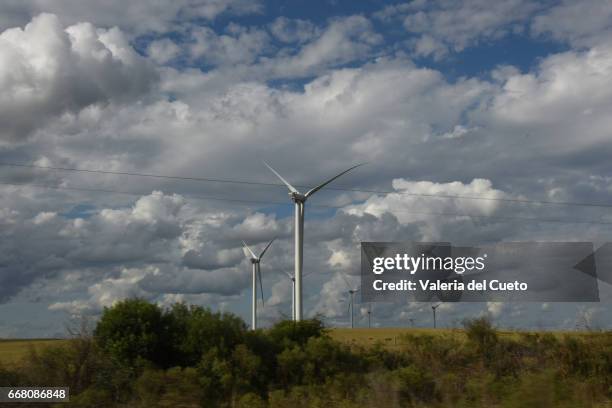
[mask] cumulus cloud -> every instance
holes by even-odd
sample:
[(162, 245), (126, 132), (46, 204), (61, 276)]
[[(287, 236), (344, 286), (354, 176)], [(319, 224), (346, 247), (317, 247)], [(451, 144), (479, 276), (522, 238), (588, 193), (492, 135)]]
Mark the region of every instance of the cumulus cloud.
[(298, 53), (289, 57), (279, 57), (268, 63), (276, 76), (298, 76), (307, 75), (322, 67), (335, 66), (363, 58), (370, 55), (374, 46), (382, 42), (382, 36), (375, 31), (370, 21), (366, 17), (356, 15), (334, 20), (322, 31), (320, 35), (300, 48)]
[(612, 3), (605, 1), (593, 0), (577, 2), (565, 0), (536, 16), (533, 21), (531, 27), (534, 34), (549, 36), (556, 40), (567, 42), (576, 46), (594, 46), (612, 40)]
[(201, 59), (205, 64), (210, 65), (249, 64), (254, 62), (257, 57), (261, 55), (268, 45), (269, 39), (268, 35), (264, 30), (244, 27), (235, 24), (230, 24), (226, 29), (226, 33), (219, 35), (214, 31), (208, 27), (196, 28), (192, 34), (195, 41), (190, 48), (191, 56), (196, 59)]
[(319, 33), (320, 29), (313, 23), (311, 21), (298, 19), (291, 19), (281, 16), (274, 20), (269, 27), (275, 38), (284, 43), (303, 43), (308, 41), (315, 37)]
[(539, 138), (530, 142), (533, 148), (537, 146), (540, 153), (545, 149), (549, 152), (575, 151), (595, 146), (608, 145), (610, 118), (607, 112), (612, 108), (612, 91), (600, 85), (612, 80), (612, 46), (601, 45), (585, 51), (570, 51), (553, 55), (542, 60), (536, 72), (517, 73), (507, 76), (503, 83), (503, 89), (493, 100), (489, 111), (492, 119), (502, 123), (525, 128), (538, 129)]
[(155, 61), (160, 64), (164, 64), (170, 61), (179, 56), (181, 52), (181, 48), (173, 41), (165, 37), (164, 39), (152, 41), (147, 48), (147, 54)]
[(524, 31), (527, 18), (539, 8), (537, 3), (527, 0), (498, 1), (476, 0), (467, 0), (459, 1), (446, 0), (434, 2), (415, 1), (386, 7), (375, 15), (383, 21), (401, 19), (404, 27), (407, 31), (416, 35), (411, 41), (415, 55), (440, 59), (450, 52), (459, 52), (468, 47), (484, 42), (491, 42), (510, 33), (520, 33)]
[[(494, 215), (500, 208), (499, 201), (494, 201), (497, 199), (510, 197), (502, 191), (494, 189), (490, 180), (476, 179), (467, 184), (459, 182), (441, 183), (435, 183), (427, 181), (411, 181), (397, 178), (393, 183), (394, 190), (398, 192), (382, 196), (374, 196), (368, 199), (362, 204), (350, 206), (346, 210), (349, 214), (360, 215), (368, 213), (379, 217), (386, 213), (391, 213), (403, 224), (417, 223), (425, 241), (433, 241), (445, 239), (440, 229), (443, 225), (451, 223), (455, 220), (461, 223), (474, 217)], [(466, 199), (454, 201), (447, 199), (431, 199), (432, 196), (459, 197), (479, 197), (483, 200), (472, 200)]]
[(179, 27), (178, 20), (189, 21), (200, 19), (212, 20), (224, 13), (239, 15), (261, 12), (261, 5), (260, 1), (244, 0), (180, 0), (169, 2), (157, 0), (133, 0), (128, 2), (117, 0), (108, 0), (103, 3), (92, 0), (50, 0), (42, 2), (37, 0), (6, 0), (0, 7), (0, 28), (7, 28), (12, 26), (25, 24), (31, 17), (42, 12), (48, 12), (61, 15), (62, 20), (69, 25), (83, 21), (89, 21), (99, 26), (108, 27), (118, 26), (125, 30), (139, 34), (150, 32), (167, 32)]
[(0, 86), (3, 91), (0, 97), (0, 121), (4, 124), (1, 133), (4, 140), (22, 139), (51, 118), (67, 112), (75, 113), (91, 105), (134, 100), (146, 93), (156, 81), (157, 76), (145, 60), (136, 53), (118, 29), (97, 29), (89, 23), (80, 23), (64, 29), (57, 17), (50, 14), (40, 14), (23, 28), (10, 28), (0, 34)]
[[(12, 107), (0, 96), (4, 136), (1, 160), (32, 162), (41, 165), (276, 183), (275, 177), (260, 162), (266, 159), (295, 185), (311, 186), (360, 161), (370, 162), (331, 185), (374, 191), (389, 190), (390, 194), (324, 189), (307, 203), (305, 261), (307, 314), (321, 313), (338, 323), (347, 324), (346, 284), (339, 273), (358, 285), (359, 241), (400, 241), (441, 239), (464, 243), (538, 239), (609, 239), (605, 224), (537, 223), (534, 218), (566, 220), (570, 218), (612, 221), (601, 209), (520, 203), (521, 199), (609, 202), (612, 198), (609, 155), (609, 114), (612, 97), (608, 92), (610, 52), (603, 39), (584, 49), (542, 56), (530, 70), (504, 65), (482, 75), (448, 80), (442, 71), (418, 65), (401, 54), (385, 55), (385, 39), (367, 17), (353, 15), (315, 23), (280, 18), (264, 25), (224, 24), (221, 31), (195, 26), (190, 18), (186, 31), (136, 43), (158, 65), (154, 68), (129, 44), (125, 19), (117, 22), (121, 29), (109, 29), (99, 15), (77, 25), (68, 12), (59, 19), (49, 15), (38, 16), (24, 29), (10, 29), (0, 34), (0, 82), (20, 107)], [(262, 267), (267, 300), (262, 315), (267, 323), (290, 311), (290, 283), (283, 271), (292, 271), (292, 208), (284, 187), (106, 175), (3, 167), (3, 182), (44, 184), (57, 189), (0, 185), (0, 300), (25, 299), (51, 305), (51, 310), (94, 311), (127, 295), (138, 295), (165, 305), (181, 298), (248, 315), (250, 265), (240, 250), (240, 239), (257, 248), (278, 236)], [(420, 55), (438, 55), (500, 37), (524, 25), (518, 3), (411, 3), (392, 12), (404, 21), (409, 17)], [(536, 325), (528, 310), (480, 304), (438, 309), (441, 326), (491, 309), (504, 324)], [(374, 323), (430, 325), (432, 312), (428, 304), (376, 305)], [(172, 26), (174, 3), (156, 19), (146, 20), (133, 30), (165, 30)], [(196, 66), (177, 67), (193, 45)], [(278, 79), (309, 78), (280, 85), (267, 82)], [(180, 43), (192, 34), (201, 35), (200, 43)], [(443, 24), (451, 15), (466, 16), (464, 20)], [(123, 190), (128, 195), (94, 192), (98, 190)], [(479, 4), (483, 8), (474, 16), (464, 14)], [(533, 314), (554, 312), (535, 305)], [(550, 324), (569, 325), (551, 317)], [(575, 311), (555, 308), (567, 316)]]

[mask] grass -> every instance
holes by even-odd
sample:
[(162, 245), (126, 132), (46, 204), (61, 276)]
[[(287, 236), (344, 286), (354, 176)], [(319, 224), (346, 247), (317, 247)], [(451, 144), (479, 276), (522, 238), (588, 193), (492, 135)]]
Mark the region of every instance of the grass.
[[(442, 329), (420, 328), (334, 328), (329, 330), (329, 334), (333, 339), (346, 344), (362, 346), (372, 346), (377, 343), (381, 343), (389, 348), (400, 347), (402, 344), (402, 336), (409, 334), (414, 335), (432, 335), (448, 337), (463, 341), (467, 339), (464, 329)], [(525, 331), (512, 331), (498, 330), (497, 333), (500, 337), (510, 338), (514, 340), (518, 339), (521, 333), (528, 333)], [(549, 331), (552, 334), (560, 337), (565, 335), (578, 336), (582, 336), (597, 335), (597, 333), (585, 332)]]
[(330, 336), (337, 341), (347, 344), (363, 346), (372, 346), (377, 343), (381, 343), (387, 347), (401, 346), (402, 340), (402, 336), (407, 334), (422, 335), (436, 335), (465, 338), (463, 330), (457, 329), (441, 329), (419, 328), (334, 328), (329, 331)]
[(31, 347), (39, 350), (40, 349), (52, 344), (57, 344), (66, 340), (58, 339), (0, 339), (0, 364), (5, 365), (13, 365), (27, 355)]

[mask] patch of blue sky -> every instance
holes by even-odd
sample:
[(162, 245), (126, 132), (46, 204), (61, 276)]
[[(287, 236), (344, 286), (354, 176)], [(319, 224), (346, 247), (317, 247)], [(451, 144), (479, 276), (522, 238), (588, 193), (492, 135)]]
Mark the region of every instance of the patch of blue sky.
[(415, 62), (420, 66), (425, 66), (440, 71), (448, 81), (453, 82), (460, 78), (468, 77), (472, 78), (489, 79), (492, 70), (499, 66), (506, 65), (514, 66), (522, 72), (527, 72), (533, 69), (542, 58), (557, 53), (567, 51), (569, 47), (563, 44), (543, 39), (536, 39), (523, 35), (514, 34), (504, 37), (493, 42), (483, 42), (475, 46), (469, 47), (457, 53), (451, 53), (443, 59), (437, 61), (431, 58), (416, 58)]
[(75, 219), (80, 218), (85, 219), (90, 217), (95, 214), (96, 208), (94, 205), (81, 203), (74, 206), (67, 211), (60, 214), (63, 217), (70, 219)]

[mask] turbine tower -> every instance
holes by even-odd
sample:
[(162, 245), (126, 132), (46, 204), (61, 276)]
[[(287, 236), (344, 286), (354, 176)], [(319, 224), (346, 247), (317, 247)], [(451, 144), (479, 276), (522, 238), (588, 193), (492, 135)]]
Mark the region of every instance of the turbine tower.
[(304, 217), (305, 203), (309, 197), (336, 179), (353, 169), (362, 165), (363, 163), (352, 167), (342, 172), (321, 184), (311, 189), (304, 194), (301, 193), (269, 165), (265, 161), (264, 164), (289, 188), (289, 195), (295, 206), (295, 269), (294, 273), (295, 281), (295, 321), (302, 321), (303, 310), (302, 293), (303, 295), (302, 284), (303, 250), (303, 239)]
[(257, 330), (257, 282), (258, 278), (261, 290), (262, 306), (264, 302), (263, 289), (260, 266), (260, 261), (263, 256), (272, 243), (275, 239), (274, 237), (268, 244), (264, 249), (259, 256), (256, 256), (249, 246), (243, 241), (242, 242), (244, 248), (244, 252), (247, 257), (249, 257), (252, 264), (252, 322), (251, 326), (252, 330)]

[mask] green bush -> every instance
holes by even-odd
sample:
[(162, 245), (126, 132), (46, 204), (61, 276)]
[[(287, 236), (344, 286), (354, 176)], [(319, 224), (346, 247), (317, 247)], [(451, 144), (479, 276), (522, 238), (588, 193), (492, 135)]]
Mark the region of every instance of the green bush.
[(480, 318), (464, 320), (463, 324), (465, 328), (468, 340), (475, 346), (478, 353), (487, 361), (491, 361), (495, 353), (495, 348), (498, 341), (498, 336), (490, 320), (486, 317), (480, 317)]
[(391, 377), (395, 382), (401, 400), (407, 402), (426, 402), (436, 400), (440, 397), (436, 388), (436, 383), (433, 375), (424, 369), (419, 368), (415, 366), (410, 366), (398, 369), (391, 372)]
[(312, 338), (317, 338), (326, 336), (326, 332), (322, 322), (317, 319), (310, 319), (297, 322), (287, 320), (281, 321), (268, 330), (267, 334), (272, 341), (282, 349), (286, 349), (295, 345), (303, 346)]

